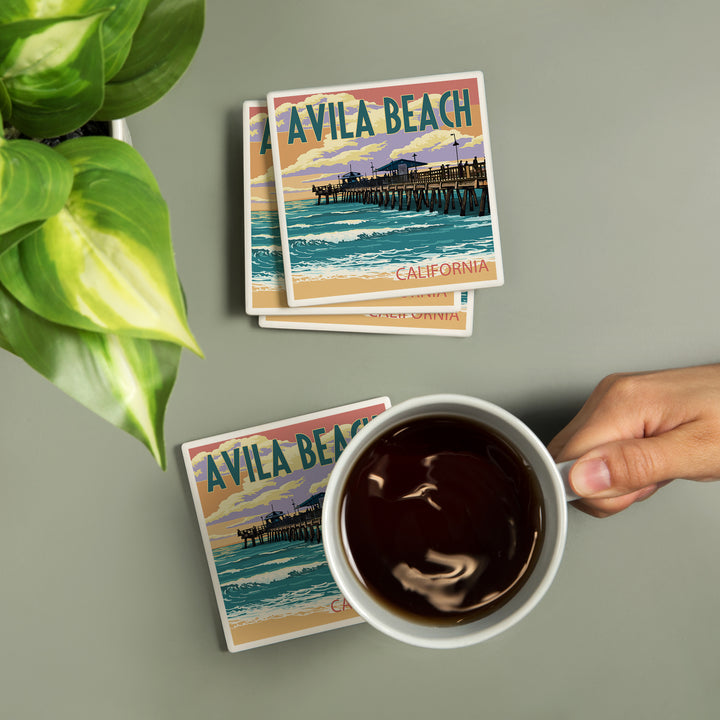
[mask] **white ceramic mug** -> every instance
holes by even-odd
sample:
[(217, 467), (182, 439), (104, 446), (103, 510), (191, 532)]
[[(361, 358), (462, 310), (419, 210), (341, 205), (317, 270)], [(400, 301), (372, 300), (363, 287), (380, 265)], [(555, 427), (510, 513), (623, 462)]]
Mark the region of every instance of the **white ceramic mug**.
[[(575, 498), (567, 481), (567, 473), (572, 462), (556, 464), (541, 441), (524, 423), (507, 411), (489, 402), (463, 395), (441, 394), (414, 398), (390, 408), (367, 424), (347, 445), (331, 473), (324, 501), (322, 518), (324, 546), (331, 572), (339, 588), (352, 607), (370, 624), (391, 637), (418, 646), (432, 648), (453, 648), (471, 645), (494, 636), (516, 623), (531, 611), (543, 596), (555, 577), (564, 549), (567, 525), (567, 501)], [(467, 623), (434, 625), (410, 620), (374, 598), (358, 577), (344, 548), (341, 508), (346, 481), (357, 459), (375, 441), (392, 428), (412, 420), (432, 416), (453, 416), (472, 420), (494, 430), (519, 452), (534, 470), (540, 486), (544, 505), (544, 541), (534, 568), (522, 587), (514, 596), (487, 616)]]

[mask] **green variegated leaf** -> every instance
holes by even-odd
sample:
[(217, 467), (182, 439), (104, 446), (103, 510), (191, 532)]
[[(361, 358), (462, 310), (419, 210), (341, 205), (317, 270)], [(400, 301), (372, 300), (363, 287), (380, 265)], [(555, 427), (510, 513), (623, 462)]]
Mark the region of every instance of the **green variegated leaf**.
[(0, 348), (12, 353), (13, 351), (8, 339), (7, 339), (3, 333), (3, 328), (0, 322)]
[[(46, 145), (28, 140), (6, 140), (0, 137), (0, 236), (20, 226), (36, 221), (45, 219), (61, 210), (69, 196), (73, 181), (73, 170), (70, 161)], [(3, 249), (3, 243), (0, 237), (0, 253)]]
[(60, 153), (71, 162), (76, 177), (88, 171), (97, 170), (107, 171), (109, 174), (118, 173), (129, 176), (150, 187), (153, 192), (160, 193), (160, 189), (154, 175), (141, 155), (129, 144), (103, 136), (92, 136), (66, 141), (56, 146), (55, 150)]
[(176, 342), (202, 354), (188, 327), (184, 304), (173, 257), (167, 207), (156, 186), (145, 181), (147, 169), (139, 154), (127, 144), (110, 138), (96, 137), (67, 141), (57, 147), (76, 169), (74, 186), (64, 209), (49, 219), (37, 230), (0, 256), (0, 282), (25, 306), (50, 321), (82, 329)]
[(185, 71), (193, 57), (201, 39), (204, 23), (204, 0), (150, 0), (142, 20), (135, 34), (129, 55), (123, 67), (106, 86), (104, 105), (96, 117), (100, 119), (110, 119), (124, 117), (137, 112), (153, 104), (173, 86)]
[(132, 41), (132, 37), (141, 19), (148, 0), (85, 0), (55, 0), (51, 2), (44, 0), (2, 0), (0, 7), (0, 24), (14, 22), (21, 20), (57, 18), (88, 15), (99, 11), (112, 9), (112, 13), (107, 18), (102, 28), (102, 42), (104, 53), (104, 74), (106, 79), (112, 77), (122, 66), (128, 54)]
[(27, 135), (33, 137), (56, 137), (73, 131), (89, 120), (102, 105), (104, 97), (103, 53), (100, 35), (102, 23), (108, 12), (102, 11), (88, 16), (54, 20), (24, 20), (0, 26), (0, 75), (12, 102), (12, 113), (8, 119), (10, 123)]
[[(131, 49), (133, 36), (141, 20), (149, 0), (124, 0), (114, 3), (114, 9), (103, 25), (103, 42), (105, 65), (105, 78), (106, 82), (118, 73), (124, 64)], [(107, 4), (107, 0), (98, 0), (96, 5)]]
[(12, 110), (12, 103), (4, 83), (0, 78), (0, 136), (3, 136), (3, 117), (8, 118), (10, 117)]
[(36, 4), (35, 0), (4, 0), (0, 6), (0, 24), (6, 24), (20, 20), (30, 19), (36, 16), (33, 11), (31, 6)]
[(175, 344), (78, 330), (51, 323), (29, 311), (16, 301), (0, 285), (0, 345), (13, 352), (66, 393), (94, 412), (135, 437), (146, 445), (162, 468), (166, 466), (163, 426), (166, 405), (177, 374), (181, 349)]
[(41, 227), (45, 220), (39, 220), (22, 225), (0, 236), (0, 256), (6, 251), (13, 247), (25, 237)]

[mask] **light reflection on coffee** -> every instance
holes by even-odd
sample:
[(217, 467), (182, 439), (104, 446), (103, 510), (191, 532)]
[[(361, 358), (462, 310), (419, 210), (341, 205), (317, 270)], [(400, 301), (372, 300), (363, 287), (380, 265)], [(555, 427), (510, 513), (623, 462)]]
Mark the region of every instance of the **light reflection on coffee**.
[(536, 563), (543, 541), (543, 501), (536, 476), (522, 457), (503, 437), (475, 421), (448, 415), (438, 415), (411, 420), (388, 430), (361, 453), (349, 473), (341, 505), (340, 522), (347, 556), (358, 578), (380, 602), (410, 619), (431, 624), (453, 624), (471, 621), (490, 614), (518, 592)]

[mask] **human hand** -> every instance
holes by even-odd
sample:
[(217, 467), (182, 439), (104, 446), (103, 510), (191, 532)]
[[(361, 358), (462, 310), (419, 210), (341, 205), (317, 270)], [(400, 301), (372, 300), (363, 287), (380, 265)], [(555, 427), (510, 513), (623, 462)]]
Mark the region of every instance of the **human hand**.
[(578, 508), (597, 517), (612, 515), (649, 496), (676, 477), (703, 481), (720, 478), (720, 364), (702, 366), (635, 374), (614, 374), (601, 381), (578, 414), (549, 444), (548, 449), (557, 462), (578, 458), (570, 471), (569, 479), (573, 490), (582, 498), (575, 503)]

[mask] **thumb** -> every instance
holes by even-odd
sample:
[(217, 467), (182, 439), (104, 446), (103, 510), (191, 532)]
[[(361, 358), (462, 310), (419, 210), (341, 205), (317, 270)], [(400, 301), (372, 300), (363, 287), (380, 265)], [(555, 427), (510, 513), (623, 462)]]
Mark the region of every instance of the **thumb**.
[(689, 450), (692, 446), (686, 432), (679, 428), (660, 436), (611, 442), (595, 448), (579, 458), (570, 470), (569, 479), (573, 489), (580, 497), (607, 498), (616, 497), (654, 486), (660, 483), (674, 479), (687, 470), (691, 463)]

